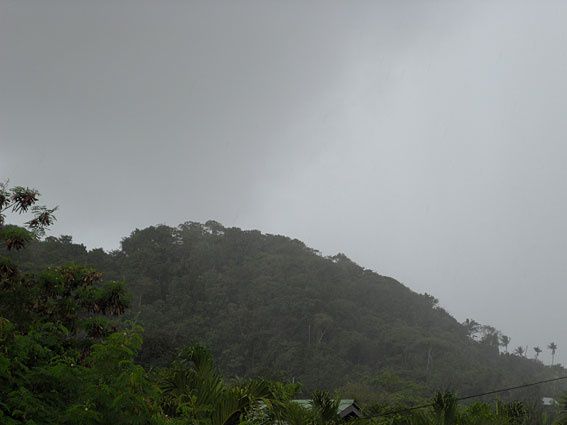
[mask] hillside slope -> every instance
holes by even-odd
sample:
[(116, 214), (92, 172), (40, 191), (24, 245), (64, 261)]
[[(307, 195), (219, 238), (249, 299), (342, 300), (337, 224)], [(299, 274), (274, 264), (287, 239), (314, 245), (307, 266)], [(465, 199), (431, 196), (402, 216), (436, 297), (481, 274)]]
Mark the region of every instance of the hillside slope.
[(363, 398), (384, 391), (402, 398), (417, 398), (428, 395), (430, 390), (451, 388), (463, 394), (529, 381), (562, 373), (561, 367), (546, 367), (540, 362), (500, 352), (495, 331), (473, 339), (469, 330), (438, 306), (435, 297), (415, 293), (397, 281), (360, 267), (341, 254), (331, 257), (324, 257), (298, 240), (234, 228), (225, 228), (214, 221), (204, 224), (188, 223), (175, 227), (157, 226), (135, 231), (122, 241), (121, 250), (109, 253), (99, 250), (88, 251), (81, 245), (74, 244), (69, 237), (49, 238), (18, 254), (19, 260), (31, 268), (71, 261), (95, 266), (111, 278), (126, 280), (133, 294), (130, 316), (145, 326), (145, 340), (141, 361), (151, 365), (165, 364), (179, 347), (191, 342), (201, 342), (212, 349), (223, 371), (228, 375), (272, 377), (301, 380), (307, 390), (318, 387), (337, 388)]

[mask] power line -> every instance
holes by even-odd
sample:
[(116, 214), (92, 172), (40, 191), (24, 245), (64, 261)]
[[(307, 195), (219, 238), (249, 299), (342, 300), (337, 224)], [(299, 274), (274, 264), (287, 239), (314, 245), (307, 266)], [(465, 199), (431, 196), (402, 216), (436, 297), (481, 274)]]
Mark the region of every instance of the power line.
[[(486, 396), (508, 391), (529, 387), (562, 380), (567, 379), (567, 375), (562, 377), (554, 378), (531, 383), (524, 384), (520, 385), (491, 391), (457, 398), (456, 399), (457, 402), (460, 401)], [(388, 416), (405, 413), (433, 406), (433, 403), (427, 403), (429, 404), (418, 405), (407, 408), (375, 415), (365, 417), (364, 419), (369, 419)]]
[(505, 388), (506, 389), (495, 390), (488, 392), (480, 394), (457, 398), (457, 401), (467, 400), (468, 399), (475, 398), (487, 395), (490, 395), (502, 392), (514, 390), (543, 384), (553, 382), (559, 381), (567, 378), (567, 376), (562, 376), (564, 377), (555, 378), (541, 381), (532, 383), (524, 384), (513, 387)]

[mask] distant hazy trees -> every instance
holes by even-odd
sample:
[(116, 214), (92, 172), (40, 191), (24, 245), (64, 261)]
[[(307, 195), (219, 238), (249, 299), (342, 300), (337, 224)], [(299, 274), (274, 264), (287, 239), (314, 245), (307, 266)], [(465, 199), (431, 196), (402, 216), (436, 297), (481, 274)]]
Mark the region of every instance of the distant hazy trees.
[[(511, 339), (509, 336), (503, 334), (492, 326), (482, 325), (474, 320), (472, 319), (466, 319), (462, 324), (467, 336), (473, 340), (494, 347), (502, 347), (505, 353), (508, 353), (508, 349)], [(513, 350), (513, 354), (522, 357), (528, 357), (528, 346), (519, 346)], [(551, 352), (552, 360), (551, 365), (555, 365), (555, 357), (558, 347), (555, 342), (551, 342), (546, 346)], [(539, 356), (544, 350), (538, 346), (534, 346), (533, 349), (535, 353), (535, 360), (539, 360)]]
[(480, 341), (483, 343), (495, 348), (498, 349), (500, 345), (500, 337), (501, 333), (493, 327), (488, 325), (482, 325), (481, 328), (481, 337)]
[(496, 348), (503, 347), (505, 352), (508, 353), (508, 349), (511, 339), (509, 336), (503, 334), (492, 326), (486, 325), (482, 325), (474, 320), (472, 319), (466, 319), (462, 324), (468, 337), (479, 342)]
[[(550, 342), (547, 347), (551, 352), (552, 357), (551, 366), (555, 365), (555, 357), (558, 347), (556, 343)], [(519, 346), (514, 350), (513, 354), (519, 356), (523, 357), (527, 356), (528, 347)], [(534, 360), (538, 360), (539, 356), (544, 350), (538, 346), (534, 346), (533, 349), (535, 353)], [(510, 338), (501, 335), (501, 344), (506, 346), (510, 342)]]
[(511, 339), (509, 336), (501, 334), (500, 337), (500, 344), (503, 348), (504, 347), (506, 353), (508, 353), (508, 348), (510, 341), (511, 343)]
[(463, 322), (463, 326), (468, 336), (475, 340), (476, 335), (479, 331), (481, 325), (473, 319), (468, 319), (468, 318)]
[(548, 345), (548, 349), (551, 350), (552, 358), (551, 366), (552, 365), (554, 365), (554, 361), (556, 352), (558, 347), (556, 343), (552, 342)]

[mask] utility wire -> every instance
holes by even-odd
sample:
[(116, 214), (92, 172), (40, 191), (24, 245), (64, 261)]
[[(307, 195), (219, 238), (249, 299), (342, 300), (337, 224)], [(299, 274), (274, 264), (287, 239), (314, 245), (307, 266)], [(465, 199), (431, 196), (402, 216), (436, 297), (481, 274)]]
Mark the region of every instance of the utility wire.
[(475, 398), (487, 395), (490, 395), (502, 392), (514, 390), (542, 384), (547, 383), (559, 381), (567, 378), (567, 375), (562, 377), (554, 378), (533, 383), (524, 384), (513, 387), (505, 388), (506, 389), (495, 390), (488, 392), (480, 394), (457, 398), (457, 401), (467, 400), (468, 399)]
[[(499, 393), (523, 388), (529, 387), (562, 380), (567, 379), (567, 375), (562, 377), (554, 378), (531, 383), (524, 384), (520, 385), (491, 391), (457, 398), (456, 397), (456, 402), (470, 399)], [(362, 419), (369, 419), (388, 416), (405, 413), (424, 408), (431, 407), (435, 404), (433, 403), (428, 403), (394, 411), (379, 414), (365, 417)]]

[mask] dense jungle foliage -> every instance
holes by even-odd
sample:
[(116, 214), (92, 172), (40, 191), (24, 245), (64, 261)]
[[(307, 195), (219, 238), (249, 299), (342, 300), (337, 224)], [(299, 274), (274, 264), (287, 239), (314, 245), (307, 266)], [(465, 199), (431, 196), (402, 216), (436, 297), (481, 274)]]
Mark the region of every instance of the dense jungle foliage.
[[(469, 321), (460, 325), (440, 307), (432, 296), (416, 294), (398, 282), (357, 266), (343, 255), (323, 257), (297, 240), (236, 229), (227, 229), (214, 222), (185, 224), (175, 228), (159, 226), (133, 232), (118, 251), (87, 250), (67, 237), (39, 239), (52, 222), (54, 210), (36, 206), (39, 194), (27, 188), (0, 188), (0, 424), (273, 424), (338, 424), (338, 397), (358, 398), (367, 417), (356, 422), (382, 424), (566, 424), (567, 401), (545, 409), (541, 405), (541, 394), (558, 398), (563, 389), (558, 383), (498, 395), (502, 401), (460, 405), (452, 392), (437, 391), (449, 388), (461, 396), (499, 387), (565, 375), (562, 366), (547, 366), (523, 355), (506, 353), (508, 340), (492, 328)], [(5, 223), (5, 211), (33, 215), (23, 228)], [(393, 414), (398, 409), (422, 403), (429, 404), (426, 408)], [(311, 397), (311, 408), (306, 408), (292, 399)]]
[(145, 366), (163, 366), (170, 362), (179, 348), (196, 342), (210, 347), (225, 375), (247, 377), (257, 376), (300, 381), (308, 392), (318, 388), (339, 389), (362, 400), (377, 401), (376, 394), (387, 393), (396, 400), (424, 398), (436, 390), (454, 389), (463, 395), (556, 376), (564, 372), (560, 366), (546, 367), (540, 362), (517, 354), (507, 354), (509, 341), (491, 326), (481, 326), (471, 320), (461, 324), (440, 307), (433, 296), (415, 293), (395, 280), (358, 266), (343, 255), (324, 257), (298, 240), (234, 228), (225, 228), (216, 222), (183, 224), (177, 227), (157, 226), (135, 231), (123, 240), (120, 250), (108, 253), (99, 249), (89, 250), (65, 236), (34, 243), (14, 256), (26, 270), (40, 270), (51, 265), (78, 264), (96, 267), (107, 278), (125, 281), (132, 295), (132, 307), (127, 316), (146, 328), (140, 359)]

